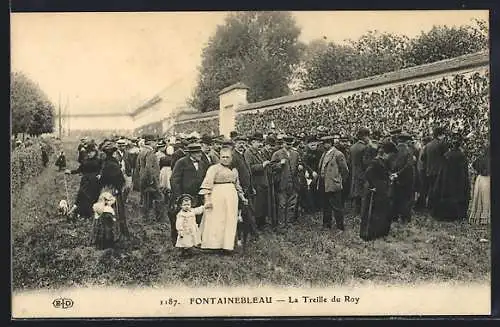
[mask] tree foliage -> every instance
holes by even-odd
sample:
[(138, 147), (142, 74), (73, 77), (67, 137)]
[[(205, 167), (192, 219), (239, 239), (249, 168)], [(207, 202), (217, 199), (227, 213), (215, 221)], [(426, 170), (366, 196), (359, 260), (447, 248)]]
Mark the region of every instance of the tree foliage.
[(218, 92), (231, 84), (242, 82), (249, 87), (248, 100), (254, 102), (285, 95), (289, 93), (288, 85), (292, 77), (293, 67), (299, 63), (303, 46), (298, 41), (300, 30), (290, 13), (284, 12), (242, 12), (228, 15), (224, 25), (219, 26), (202, 53), (202, 62), (199, 72), (198, 84), (190, 101), (191, 106), (203, 112), (218, 109), (219, 105)]
[(12, 134), (25, 133), (35, 135), (39, 135), (45, 133), (49, 133), (53, 131), (54, 119), (54, 107), (44, 92), (40, 89), (38, 85), (21, 72), (11, 73), (11, 86), (10, 90), (11, 110)]
[(410, 47), (408, 53), (408, 63), (410, 66), (428, 63), (455, 57), (484, 50), (488, 47), (488, 37), (480, 30), (481, 22), (479, 21), (479, 27), (475, 27), (467, 25), (458, 27), (439, 26), (435, 26), (428, 32), (422, 33), (417, 37), (411, 40)]
[(457, 27), (441, 26), (434, 26), (429, 32), (423, 32), (418, 36), (411, 39), (405, 36), (377, 31), (371, 31), (363, 35), (357, 40), (347, 40), (346, 44), (327, 43), (323, 40), (317, 40), (311, 43), (303, 59), (302, 70), (298, 72), (302, 81), (301, 85), (303, 89), (308, 90), (376, 75), (459, 56), (484, 50), (488, 48), (488, 26), (486, 21), (476, 20), (474, 25), (466, 25)]

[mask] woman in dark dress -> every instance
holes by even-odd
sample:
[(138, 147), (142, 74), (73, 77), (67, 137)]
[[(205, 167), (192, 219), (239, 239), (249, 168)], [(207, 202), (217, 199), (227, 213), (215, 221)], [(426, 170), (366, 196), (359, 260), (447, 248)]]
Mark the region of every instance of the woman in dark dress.
[(80, 174), (82, 175), (78, 192), (76, 198), (75, 204), (71, 211), (72, 213), (76, 211), (79, 217), (90, 219), (93, 215), (92, 205), (98, 200), (100, 189), (100, 185), (97, 176), (101, 169), (101, 162), (97, 156), (97, 150), (94, 146), (90, 146), (86, 150), (87, 154), (85, 159), (83, 159), (79, 167), (74, 170), (66, 170), (65, 174)]
[(390, 214), (390, 199), (390, 170), (387, 161), (390, 156), (397, 152), (396, 146), (391, 142), (385, 142), (382, 146), (382, 150), (369, 164), (365, 173), (365, 177), (367, 181), (362, 202), (361, 220), (360, 229), (360, 237), (365, 241), (371, 241), (388, 235), (392, 220)]
[[(114, 155), (117, 150), (116, 145), (111, 142), (108, 142), (103, 145), (102, 150), (104, 154), (104, 159), (102, 164), (102, 168), (100, 172), (100, 185), (103, 190), (109, 190), (115, 198), (114, 208), (118, 224), (119, 234), (121, 236), (128, 236), (129, 234), (126, 222), (125, 208), (123, 198), (123, 193), (122, 193), (125, 183), (125, 178), (118, 159)], [(109, 228), (109, 226), (100, 226), (103, 227)]]
[(436, 219), (449, 221), (466, 219), (467, 215), (470, 191), (470, 185), (467, 158), (460, 148), (462, 141), (460, 136), (454, 135), (451, 141), (451, 148), (445, 154), (443, 164), (439, 172), (433, 188), (431, 191), (435, 202), (432, 211), (432, 216)]

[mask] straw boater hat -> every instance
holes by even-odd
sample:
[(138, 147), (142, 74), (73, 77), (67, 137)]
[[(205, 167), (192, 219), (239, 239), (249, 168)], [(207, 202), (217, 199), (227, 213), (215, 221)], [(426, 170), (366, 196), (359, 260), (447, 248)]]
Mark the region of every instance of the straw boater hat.
[(331, 135), (327, 135), (322, 137), (321, 136), (320, 141), (322, 141), (324, 143), (331, 143), (329, 144), (333, 143), (333, 141), (335, 137)]
[(191, 153), (201, 152), (201, 145), (198, 143), (192, 143), (186, 146), (186, 152)]

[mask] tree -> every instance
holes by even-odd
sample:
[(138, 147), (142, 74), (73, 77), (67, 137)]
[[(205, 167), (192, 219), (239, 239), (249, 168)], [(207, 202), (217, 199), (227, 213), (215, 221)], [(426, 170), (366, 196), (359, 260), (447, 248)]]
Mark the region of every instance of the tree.
[(408, 65), (411, 66), (424, 64), (451, 58), (484, 50), (488, 48), (488, 35), (486, 22), (480, 20), (476, 20), (477, 27), (470, 25), (464, 25), (459, 27), (439, 26), (435, 26), (428, 32), (423, 32), (417, 37), (412, 40), (410, 46), (408, 53)]
[(54, 112), (54, 108), (50, 102), (38, 99), (36, 102), (31, 114), (32, 114), (31, 121), (28, 127), (27, 132), (28, 134), (37, 136), (45, 133), (49, 133), (53, 132), (54, 118), (53, 114)]
[(189, 101), (190, 105), (202, 112), (218, 109), (219, 105), (218, 92), (231, 84), (242, 82), (249, 87), (248, 100), (254, 102), (289, 94), (288, 85), (292, 78), (293, 67), (299, 63), (302, 47), (298, 40), (300, 30), (290, 13), (284, 12), (243, 12), (230, 14), (227, 18), (224, 25), (219, 26), (202, 53), (202, 62), (199, 72), (198, 82), (192, 97)]
[(307, 90), (323, 87), (352, 80), (373, 76), (414, 66), (433, 62), (487, 49), (488, 45), (488, 26), (486, 22), (481, 20), (476, 20), (474, 25), (466, 25), (458, 27), (434, 26), (429, 32), (422, 32), (420, 36), (412, 39), (395, 34), (371, 31), (363, 35), (357, 40), (348, 40), (347, 44), (341, 45), (331, 42), (327, 44), (322, 40), (317, 40), (309, 44), (301, 65), (302, 70), (297, 73), (301, 76), (302, 83), (297, 83)]
[(409, 42), (409, 37), (388, 33), (384, 33), (374, 30), (363, 35), (356, 41), (350, 42), (359, 57), (361, 68), (360, 76), (365, 77), (372, 76), (402, 69), (407, 66), (406, 54), (408, 50)]
[(360, 76), (360, 71), (358, 68), (361, 62), (360, 57), (351, 45), (339, 45), (331, 42), (325, 47), (317, 48), (314, 53), (310, 53), (306, 63), (305, 62), (302, 80), (304, 88), (308, 90), (324, 87), (351, 80), (356, 79)]
[(52, 132), (53, 128), (53, 124), (54, 108), (43, 91), (39, 88), (40, 87), (21, 72), (11, 73), (11, 87), (10, 91), (11, 101), (11, 110), (12, 134), (25, 133), (36, 135)]

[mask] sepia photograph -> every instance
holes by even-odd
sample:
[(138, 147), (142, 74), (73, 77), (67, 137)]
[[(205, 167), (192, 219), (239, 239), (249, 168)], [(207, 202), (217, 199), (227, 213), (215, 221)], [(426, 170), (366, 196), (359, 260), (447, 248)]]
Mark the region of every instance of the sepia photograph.
[(11, 136), (11, 234), (12, 318), (352, 316), (491, 315), (490, 79), (489, 10), (397, 10), (387, 11), (50, 12), (10, 14), (11, 61), (10, 84)]

